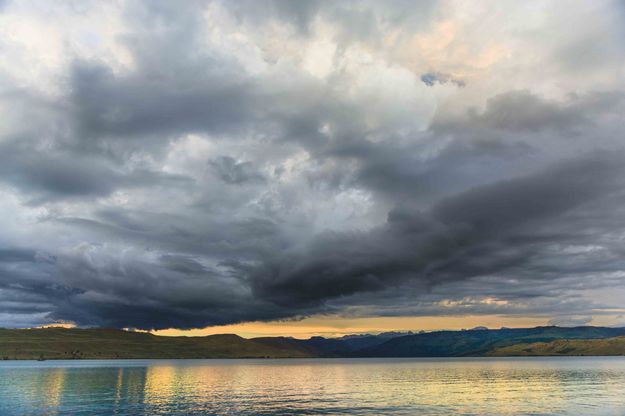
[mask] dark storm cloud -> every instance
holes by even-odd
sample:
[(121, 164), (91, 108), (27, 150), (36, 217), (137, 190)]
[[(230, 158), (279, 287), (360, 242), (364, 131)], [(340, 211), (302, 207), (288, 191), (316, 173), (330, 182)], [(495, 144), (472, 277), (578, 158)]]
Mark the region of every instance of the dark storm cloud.
[(265, 179), (262, 174), (256, 170), (251, 162), (240, 161), (228, 156), (222, 156), (210, 162), (211, 165), (217, 174), (224, 182), (232, 184), (241, 184), (247, 182), (261, 182)]
[[(268, 262), (255, 278), (255, 289), (260, 296), (278, 303), (285, 303), (292, 306), (319, 303), (331, 298), (346, 296), (363, 291), (377, 291), (410, 279), (422, 280), (428, 286), (441, 283), (446, 280), (466, 279), (476, 275), (486, 275), (526, 263), (535, 250), (527, 247), (535, 239), (540, 241), (540, 230), (544, 223), (585, 203), (595, 202), (624, 184), (619, 179), (623, 173), (619, 160), (601, 155), (593, 155), (585, 159), (566, 163), (539, 174), (474, 189), (442, 201), (424, 214), (400, 208), (390, 212), (386, 226), (369, 233), (345, 234), (331, 234), (319, 237), (313, 244), (302, 251), (290, 252)], [(529, 233), (528, 241), (514, 241), (514, 236), (521, 236)]]
[[(470, 110), (465, 115), (445, 120), (435, 119), (427, 132), (412, 132), (412, 136), (393, 134), (380, 141), (374, 132), (356, 132), (348, 129), (338, 140), (309, 140), (304, 144), (318, 159), (333, 158), (355, 163), (350, 171), (334, 168), (334, 182), (342, 186), (362, 186), (394, 201), (414, 198), (431, 204), (438, 197), (455, 193), (475, 185), (493, 182), (494, 171), (502, 179), (527, 173), (545, 166), (536, 156), (545, 153), (545, 148), (556, 145), (565, 159), (592, 150), (603, 142), (616, 139), (599, 133), (595, 122), (598, 117), (617, 117), (623, 109), (623, 95), (619, 93), (598, 92), (581, 96), (572, 96), (563, 102), (546, 100), (527, 91), (512, 91), (488, 99), (485, 110), (481, 112)], [(432, 147), (443, 141), (447, 143), (437, 152), (425, 157)], [(584, 136), (596, 134), (598, 142), (589, 147)], [(337, 123), (344, 125), (349, 124), (337, 118)], [(576, 136), (582, 136), (582, 140), (572, 141)], [(347, 120), (355, 115), (346, 115)]]
[(315, 0), (303, 2), (295, 2), (287, 0), (263, 0), (259, 1), (249, 0), (244, 0), (237, 2), (227, 2), (226, 7), (239, 19), (250, 21), (255, 24), (264, 23), (265, 20), (274, 19), (285, 21), (291, 23), (299, 33), (307, 35), (311, 23), (323, 4), (329, 4), (324, 0)]
[[(536, 131), (550, 128), (566, 131), (591, 123), (594, 116), (603, 112), (618, 109), (618, 105), (623, 102), (623, 94), (619, 92), (597, 92), (581, 96), (572, 94), (565, 103), (545, 99), (526, 90), (507, 92), (488, 99), (485, 110), (481, 113), (469, 112), (469, 121), (477, 127), (483, 127), (510, 130), (515, 132)], [(434, 124), (433, 128), (445, 130), (446, 124)]]
[(65, 299), (65, 289), (61, 287), (54, 276), (55, 258), (28, 248), (7, 247), (0, 249), (0, 312), (1, 320), (0, 327), (14, 327), (35, 326), (47, 321), (50, 311), (55, 308), (55, 303)]
[(596, 154), (583, 159), (564, 163), (539, 174), (524, 178), (508, 180), (465, 192), (438, 203), (433, 209), (434, 217), (447, 224), (465, 224), (480, 231), (480, 233), (490, 233), (508, 229), (534, 219), (559, 214), (578, 205), (622, 186), (620, 160), (604, 154)]
[[(583, 298), (583, 293), (622, 286), (624, 266), (621, 243), (625, 216), (622, 88), (603, 73), (588, 72), (588, 86), (575, 70), (579, 84), (560, 86), (549, 60), (541, 71), (520, 62), (518, 79), (505, 67), (483, 63), (498, 53), (464, 38), (463, 23), (432, 2), (293, 2), (286, 1), (198, 2), (183, 6), (169, 2), (135, 2), (101, 11), (107, 25), (72, 29), (62, 42), (39, 43), (41, 35), (10, 48), (17, 64), (34, 72), (1, 66), (0, 108), (7, 122), (0, 125), (0, 319), (12, 327), (65, 320), (78, 324), (144, 328), (190, 328), (247, 321), (297, 318), (317, 313), (404, 315), (483, 313), (587, 316), (614, 304), (609, 300)], [(467, 88), (427, 88), (444, 83), (463, 86)], [(501, 38), (504, 47), (523, 43)], [(50, 64), (56, 72), (36, 72)], [(87, 5), (80, 22), (90, 17)]]
[(189, 180), (181, 175), (174, 175), (142, 169), (137, 169), (127, 172), (117, 168), (108, 161), (95, 158), (90, 160), (78, 153), (63, 151), (59, 152), (38, 150), (28, 145), (26, 140), (0, 144), (0, 180), (18, 188), (24, 192), (34, 196), (34, 201), (41, 203), (42, 201), (81, 196), (106, 196), (117, 189), (147, 187), (158, 185), (165, 186), (184, 186)]
[(35, 260), (36, 251), (30, 249), (14, 248), (7, 248), (5, 249), (0, 249), (0, 262), (18, 262), (22, 261), (27, 262)]
[[(202, 264), (190, 257), (168, 255), (154, 259), (140, 258), (135, 255), (116, 258), (103, 253), (94, 261), (92, 248), (84, 247), (60, 259), (59, 269), (65, 283), (72, 286), (80, 286), (81, 290), (71, 294), (57, 304), (51, 317), (55, 319), (67, 319), (87, 325), (143, 328), (147, 329), (180, 328), (197, 328), (209, 324), (214, 325), (253, 320), (267, 320), (293, 317), (293, 311), (253, 297), (238, 276)], [(308, 313), (306, 309), (297, 312)]]
[(342, 46), (352, 42), (369, 41), (379, 44), (381, 35), (384, 29), (389, 27), (396, 28), (406, 26), (413, 30), (429, 26), (428, 20), (439, 2), (435, 0), (422, 1), (415, 3), (409, 0), (402, 0), (396, 1), (391, 5), (385, 5), (373, 0), (357, 0), (350, 4), (326, 0), (315, 0), (303, 2), (295, 2), (287, 0), (246, 0), (235, 2), (224, 2), (225, 7), (241, 22), (261, 27), (275, 22), (286, 23), (292, 28), (297, 35), (306, 37), (311, 35), (311, 27), (317, 19), (336, 23), (339, 32), (337, 39)]
[[(124, 137), (158, 133), (162, 140), (167, 140), (171, 134), (181, 134), (199, 131), (221, 133), (234, 127), (237, 123), (253, 121), (256, 97), (250, 92), (256, 87), (243, 80), (234, 80), (225, 74), (212, 76), (204, 74), (197, 78), (187, 74), (171, 74), (165, 77), (152, 74), (155, 69), (147, 69), (141, 76), (115, 77), (107, 68), (84, 65), (78, 65), (74, 70), (72, 81), (74, 94), (73, 101), (77, 113), (75, 118), (79, 124), (79, 130), (86, 140), (91, 137), (98, 138), (103, 136)], [(209, 60), (202, 63), (210, 68), (218, 64)]]
[(169, 252), (180, 252), (200, 255), (221, 257), (238, 256), (245, 259), (254, 259), (277, 248), (281, 249), (290, 243), (278, 223), (262, 218), (246, 218), (242, 220), (231, 220), (222, 222), (212, 217), (211, 212), (205, 213), (204, 208), (198, 207), (199, 212), (193, 212), (193, 216), (169, 215), (146, 211), (103, 210), (96, 213), (96, 219), (69, 217), (56, 218), (54, 221), (62, 225), (76, 229), (94, 237), (102, 236), (114, 241), (130, 241), (141, 248), (154, 246)]

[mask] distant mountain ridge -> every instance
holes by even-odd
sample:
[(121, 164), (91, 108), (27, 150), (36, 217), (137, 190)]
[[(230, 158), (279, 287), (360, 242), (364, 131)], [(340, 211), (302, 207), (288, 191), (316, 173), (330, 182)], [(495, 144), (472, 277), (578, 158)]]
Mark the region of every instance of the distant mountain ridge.
[[(170, 337), (112, 329), (93, 328), (89, 329), (44, 328), (40, 329), (0, 329), (0, 359), (53, 359), (200, 358), (307, 358), (330, 357), (441, 357), (533, 355), (625, 355), (625, 328), (592, 327), (588, 326), (570, 328), (548, 327), (490, 329), (478, 327), (471, 330), (418, 333), (391, 332), (375, 335), (350, 335), (337, 338), (314, 337), (304, 340), (285, 337), (265, 337), (246, 339), (233, 334), (212, 335), (203, 337)], [(596, 340), (605, 340), (605, 342), (590, 342)]]
[[(526, 328), (478, 329), (459, 331), (441, 331), (404, 336), (391, 339), (379, 345), (364, 349), (359, 351), (359, 355), (373, 357), (442, 357), (465, 356), (479, 356), (486, 355), (490, 350), (517, 344), (554, 341), (561, 339), (595, 339), (625, 336), (625, 328), (593, 327), (589, 326), (566, 328), (551, 326)], [(625, 350), (621, 353), (625, 354)]]

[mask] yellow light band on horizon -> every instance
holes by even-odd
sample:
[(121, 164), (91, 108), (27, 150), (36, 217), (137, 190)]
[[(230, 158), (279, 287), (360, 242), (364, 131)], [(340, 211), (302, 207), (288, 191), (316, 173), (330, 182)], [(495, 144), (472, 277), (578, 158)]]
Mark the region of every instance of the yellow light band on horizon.
[(478, 326), (485, 326), (490, 328), (511, 327), (528, 327), (548, 325), (549, 317), (532, 317), (489, 315), (469, 316), (437, 316), (415, 317), (375, 317), (349, 318), (332, 316), (312, 317), (294, 321), (264, 322), (252, 322), (229, 325), (208, 327), (201, 329), (186, 330), (172, 329), (153, 331), (155, 335), (178, 336), (203, 336), (215, 334), (233, 333), (246, 338), (269, 336), (288, 336), (296, 338), (308, 338), (312, 336), (322, 336), (331, 337), (361, 333), (377, 333), (391, 331), (427, 331), (447, 329), (452, 330), (468, 329)]

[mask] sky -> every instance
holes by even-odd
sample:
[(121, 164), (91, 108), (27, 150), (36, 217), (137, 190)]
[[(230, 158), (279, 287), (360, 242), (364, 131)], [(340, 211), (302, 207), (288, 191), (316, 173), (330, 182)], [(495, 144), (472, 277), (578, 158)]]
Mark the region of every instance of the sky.
[(0, 1), (0, 327), (30, 327), (54, 324), (132, 328), (169, 335), (232, 332), (248, 335), (338, 335), (352, 332), (539, 325), (625, 325), (625, 7), (621, 1), (329, 1), (246, 0), (224, 1)]

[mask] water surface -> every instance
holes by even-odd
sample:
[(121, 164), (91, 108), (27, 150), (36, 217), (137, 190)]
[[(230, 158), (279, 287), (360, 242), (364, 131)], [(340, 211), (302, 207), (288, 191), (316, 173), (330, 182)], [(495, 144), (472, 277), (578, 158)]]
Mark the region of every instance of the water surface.
[(0, 415), (161, 415), (178, 414), (191, 415), (214, 414), (251, 415), (322, 414), (477, 415), (625, 415), (625, 357), (556, 357), (549, 358), (381, 359), (207, 360), (162, 360), (6, 361), (0, 362)]

